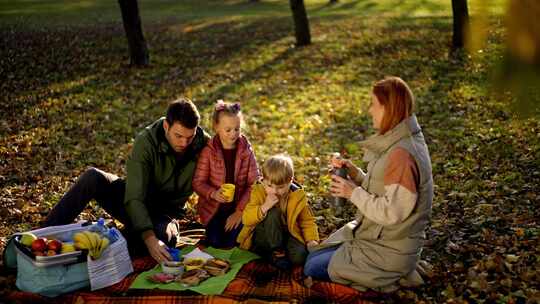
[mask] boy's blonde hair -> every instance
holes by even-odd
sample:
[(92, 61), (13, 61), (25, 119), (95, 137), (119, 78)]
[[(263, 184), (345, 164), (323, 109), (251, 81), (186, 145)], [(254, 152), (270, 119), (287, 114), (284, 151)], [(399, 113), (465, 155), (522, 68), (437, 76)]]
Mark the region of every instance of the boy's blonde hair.
[(290, 183), (294, 175), (294, 170), (293, 163), (292, 159), (288, 156), (283, 154), (280, 154), (269, 157), (263, 164), (262, 169), (263, 178), (275, 185), (282, 185), (288, 183)]

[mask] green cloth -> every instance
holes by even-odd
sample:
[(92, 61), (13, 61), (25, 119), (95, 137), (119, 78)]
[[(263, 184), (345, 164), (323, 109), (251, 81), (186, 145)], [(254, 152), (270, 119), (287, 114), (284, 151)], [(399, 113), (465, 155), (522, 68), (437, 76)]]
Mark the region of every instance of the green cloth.
[[(169, 290), (191, 290), (204, 295), (217, 295), (222, 294), (226, 287), (234, 278), (243, 265), (255, 259), (260, 258), (256, 254), (240, 249), (236, 247), (228, 250), (217, 249), (211, 247), (204, 249), (205, 252), (217, 258), (225, 259), (231, 263), (231, 269), (224, 275), (216, 277), (211, 277), (201, 282), (198, 286), (186, 287), (178, 282), (174, 282), (163, 284), (150, 282), (147, 278), (151, 275), (161, 272), (161, 266), (159, 265), (148, 271), (139, 274), (130, 287), (132, 289), (155, 289), (153, 288)], [(182, 249), (182, 256), (192, 251), (195, 247), (192, 246)]]
[(192, 194), (192, 180), (199, 154), (206, 145), (209, 137), (202, 128), (198, 127), (194, 138), (192, 142), (180, 157), (176, 154), (166, 139), (163, 124), (165, 118), (160, 118), (140, 132), (135, 140), (132, 151), (126, 163), (127, 176), (124, 203), (132, 224), (135, 231), (140, 232), (154, 229), (147, 205), (151, 206), (152, 212), (167, 215), (174, 217), (181, 214), (185, 203)]

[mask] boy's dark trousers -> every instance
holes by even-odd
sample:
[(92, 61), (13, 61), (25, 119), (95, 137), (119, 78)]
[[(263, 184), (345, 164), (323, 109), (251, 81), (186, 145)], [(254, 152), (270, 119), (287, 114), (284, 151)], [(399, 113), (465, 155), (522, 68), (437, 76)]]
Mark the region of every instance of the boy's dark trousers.
[[(77, 181), (48, 214), (43, 226), (63, 225), (72, 223), (77, 216), (84, 210), (90, 200), (95, 199), (100, 206), (112, 216), (124, 224), (126, 228), (122, 233), (127, 240), (130, 251), (135, 251), (134, 254), (145, 254), (140, 250), (145, 250), (146, 247), (142, 241), (140, 233), (137, 233), (132, 230), (128, 214), (124, 205), (125, 185), (125, 181), (117, 176), (95, 168), (90, 168), (81, 175)], [(151, 216), (156, 236), (170, 247), (175, 247), (178, 233), (178, 227), (176, 220), (167, 215), (154, 212)]]
[(253, 242), (251, 250), (264, 258), (272, 260), (272, 253), (277, 250), (281, 249), (285, 249), (287, 257), (293, 265), (303, 265), (306, 259), (308, 253), (305, 244), (293, 237), (286, 228), (283, 227), (281, 221), (281, 215), (282, 211), (277, 207), (272, 207), (267, 213), (265, 219), (256, 226), (253, 237)]

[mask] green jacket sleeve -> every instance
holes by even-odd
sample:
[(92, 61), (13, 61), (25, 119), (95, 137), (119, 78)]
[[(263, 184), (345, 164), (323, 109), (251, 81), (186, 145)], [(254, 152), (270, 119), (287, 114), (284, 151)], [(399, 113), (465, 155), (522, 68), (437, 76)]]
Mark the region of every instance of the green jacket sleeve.
[(149, 214), (144, 202), (148, 193), (149, 183), (149, 179), (151, 175), (153, 154), (151, 147), (150, 139), (141, 134), (136, 140), (131, 154), (127, 161), (127, 167), (126, 189), (124, 203), (132, 225), (134, 230), (138, 232), (142, 232), (153, 229), (153, 225)]

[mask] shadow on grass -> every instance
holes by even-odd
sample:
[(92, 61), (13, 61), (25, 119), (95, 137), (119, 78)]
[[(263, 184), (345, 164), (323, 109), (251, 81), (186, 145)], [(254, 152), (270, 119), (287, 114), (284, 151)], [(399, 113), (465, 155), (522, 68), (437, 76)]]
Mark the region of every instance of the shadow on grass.
[[(7, 92), (2, 97), (0, 118), (8, 121), (18, 118), (24, 111), (31, 111), (33, 106), (42, 106), (47, 100), (79, 93), (92, 88), (105, 92), (110, 92), (112, 96), (131, 96), (143, 81), (150, 84), (150, 91), (164, 88), (173, 89), (180, 93), (186, 86), (195, 84), (205, 77), (205, 73), (214, 66), (226, 63), (230, 57), (243, 50), (270, 44), (291, 34), (289, 20), (281, 18), (272, 18), (249, 22), (221, 22), (197, 27), (181, 24), (153, 27), (148, 30), (147, 39), (150, 49), (151, 67), (140, 69), (130, 69), (124, 64), (128, 61), (124, 32), (119, 26), (98, 27), (74, 31), (70, 30), (18, 32), (0, 28), (1, 43), (0, 56), (8, 59), (0, 67), (5, 78), (1, 85), (2, 91)], [(66, 100), (63, 111), (68, 111), (81, 106)], [(31, 121), (27, 128), (33, 127)]]
[(192, 24), (159, 25), (147, 31), (147, 38), (150, 48), (151, 66), (143, 69), (128, 69), (124, 63), (128, 61), (123, 30), (117, 26), (102, 26), (81, 30), (11, 31), (5, 28), (0, 30), (0, 56), (8, 59), (2, 63), (1, 71), (4, 78), (0, 85), (3, 93), (0, 99), (0, 123), (1, 146), (13, 148), (1, 152), (4, 179), (0, 179), (0, 186), (34, 181), (32, 176), (46, 174), (56, 175), (59, 169), (53, 160), (59, 159), (59, 155), (70, 155), (65, 161), (65, 170), (93, 164), (98, 166), (117, 161), (128, 148), (126, 144), (146, 125), (162, 115), (167, 102), (183, 94), (186, 88), (208, 81), (210, 72), (214, 67), (224, 65), (240, 52), (247, 53), (258, 48), (263, 48), (291, 34), (290, 18), (264, 18), (256, 21), (223, 22), (207, 24), (197, 27)]
[(449, 5), (444, 5), (439, 1), (428, 0), (412, 1), (399, 0), (393, 1), (354, 0), (350, 1), (340, 1), (336, 3), (326, 3), (309, 10), (310, 14), (342, 13), (351, 15), (351, 11), (360, 14), (358, 15), (375, 16), (390, 13), (390, 14), (404, 18), (410, 17), (423, 10), (426, 14), (433, 15), (437, 15), (443, 12), (452, 13), (448, 11)]
[[(20, 24), (26, 27), (32, 27), (41, 28), (45, 27), (52, 28), (66, 26), (87, 26), (92, 24), (115, 23), (121, 22), (120, 10), (117, 1), (103, 0), (84, 1), (58, 0), (42, 0), (38, 1), (6, 1), (0, 2), (0, 24)], [(263, 1), (256, 3), (242, 0), (226, 1), (211, 1), (189, 0), (176, 1), (164, 0), (138, 0), (143, 25), (171, 18), (178, 22), (194, 21), (205, 18), (216, 18), (220, 19), (231, 16), (238, 16), (243, 17), (257, 15), (276, 15), (290, 12), (287, 1)]]

